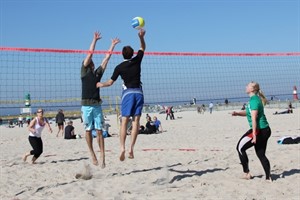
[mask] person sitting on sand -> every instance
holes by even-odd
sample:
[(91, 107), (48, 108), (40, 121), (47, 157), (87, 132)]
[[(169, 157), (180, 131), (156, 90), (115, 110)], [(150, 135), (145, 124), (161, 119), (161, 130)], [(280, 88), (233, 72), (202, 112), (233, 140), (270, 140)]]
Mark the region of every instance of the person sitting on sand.
[(156, 131), (159, 132), (163, 132), (163, 127), (162, 129), (161, 121), (156, 118), (158, 117), (154, 116), (153, 118), (153, 122), (156, 127)]
[(68, 125), (65, 127), (65, 132), (64, 139), (76, 139), (75, 130), (74, 125), (73, 127), (73, 123), (74, 122), (70, 121), (66, 124)]
[(142, 126), (140, 128), (139, 134), (152, 134), (157, 132), (156, 126), (155, 125), (153, 121), (152, 121), (150, 116), (147, 117), (147, 122), (145, 126), (146, 127)]

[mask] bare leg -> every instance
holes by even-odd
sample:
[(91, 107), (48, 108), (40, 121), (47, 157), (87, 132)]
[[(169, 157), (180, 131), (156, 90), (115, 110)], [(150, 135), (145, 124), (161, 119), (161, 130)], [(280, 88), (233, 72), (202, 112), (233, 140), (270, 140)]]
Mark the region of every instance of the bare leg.
[(129, 117), (122, 117), (121, 129), (120, 134), (120, 161), (124, 161), (125, 159), (125, 147), (126, 137), (127, 129), (127, 125), (129, 121)]
[(129, 153), (129, 158), (132, 159), (134, 158), (134, 146), (136, 142), (137, 136), (139, 131), (140, 123), (140, 116), (135, 116), (133, 117), (132, 126), (131, 141)]
[(61, 128), (62, 134), (62, 138), (64, 135), (64, 125), (62, 125)]
[(91, 132), (92, 131), (86, 131), (86, 140), (90, 153), (92, 157), (93, 163), (94, 165), (98, 165), (98, 163), (95, 153), (93, 149), (93, 138)]
[(34, 155), (32, 159), (32, 164), (37, 164), (35, 162), (37, 159)]
[(105, 150), (104, 139), (102, 133), (102, 131), (101, 130), (97, 130), (97, 140), (100, 150), (100, 158), (102, 158), (102, 163), (101, 168), (105, 168)]
[(25, 154), (22, 159), (23, 159), (24, 163), (25, 161), (26, 163), (27, 157), (31, 155), (30, 152), (29, 152)]

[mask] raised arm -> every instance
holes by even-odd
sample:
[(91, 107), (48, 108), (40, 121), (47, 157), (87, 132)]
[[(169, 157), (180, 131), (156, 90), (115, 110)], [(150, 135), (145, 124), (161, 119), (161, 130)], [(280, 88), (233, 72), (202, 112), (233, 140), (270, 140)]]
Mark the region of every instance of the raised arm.
[(112, 39), (111, 45), (106, 54), (104, 59), (103, 60), (101, 64), (101, 66), (104, 72), (105, 68), (106, 70), (107, 64), (112, 54), (112, 52), (114, 49), (116, 45), (117, 44), (121, 42), (118, 38), (113, 38), (115, 39)]
[(140, 29), (139, 33), (138, 34), (138, 35), (140, 39), (140, 50), (145, 51), (146, 47), (146, 44), (144, 38), (146, 31), (144, 29)]
[(90, 64), (93, 54), (93, 53), (95, 49), (96, 44), (99, 39), (101, 39), (101, 33), (97, 31), (94, 34), (93, 40), (92, 41), (90, 45), (89, 51), (84, 61), (84, 66), (86, 67)]

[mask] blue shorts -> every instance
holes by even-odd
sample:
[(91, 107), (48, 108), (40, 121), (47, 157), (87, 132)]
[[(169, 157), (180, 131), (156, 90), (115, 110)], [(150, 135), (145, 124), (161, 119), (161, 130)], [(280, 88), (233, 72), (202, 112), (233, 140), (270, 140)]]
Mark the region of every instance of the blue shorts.
[(89, 131), (94, 129), (97, 130), (102, 130), (103, 117), (101, 104), (96, 106), (82, 106), (81, 109), (83, 121), (85, 129), (85, 130)]
[(122, 98), (122, 103), (121, 114), (123, 117), (136, 116), (141, 116), (144, 102), (144, 97), (143, 92), (141, 88), (128, 88), (124, 90), (123, 89)]

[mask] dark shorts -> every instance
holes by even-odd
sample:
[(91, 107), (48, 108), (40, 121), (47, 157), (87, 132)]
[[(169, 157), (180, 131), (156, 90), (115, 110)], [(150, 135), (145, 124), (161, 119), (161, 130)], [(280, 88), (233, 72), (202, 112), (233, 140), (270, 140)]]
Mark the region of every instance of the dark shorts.
[(58, 126), (63, 126), (65, 124), (62, 122), (58, 122), (58, 124), (57, 122)]

